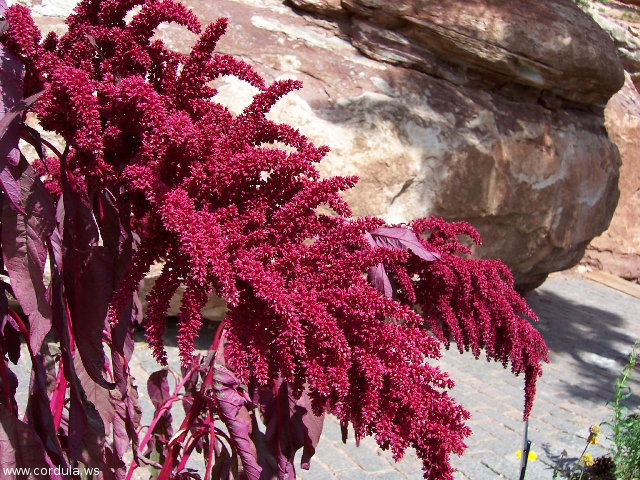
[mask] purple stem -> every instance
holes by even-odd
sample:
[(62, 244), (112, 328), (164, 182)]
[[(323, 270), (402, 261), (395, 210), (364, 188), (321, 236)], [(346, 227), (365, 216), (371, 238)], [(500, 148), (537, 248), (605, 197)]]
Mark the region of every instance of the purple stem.
[[(198, 369), (198, 365), (193, 365), (191, 369), (187, 372), (181, 381), (175, 386), (173, 395), (162, 403), (160, 407), (157, 411), (142, 440), (138, 446), (138, 451), (142, 451), (150, 439), (153, 431), (156, 425), (166, 410), (168, 410), (175, 401), (184, 399), (178, 395), (184, 385), (192, 375)], [(134, 459), (130, 465), (125, 480), (130, 480), (134, 470), (137, 468), (138, 464)]]

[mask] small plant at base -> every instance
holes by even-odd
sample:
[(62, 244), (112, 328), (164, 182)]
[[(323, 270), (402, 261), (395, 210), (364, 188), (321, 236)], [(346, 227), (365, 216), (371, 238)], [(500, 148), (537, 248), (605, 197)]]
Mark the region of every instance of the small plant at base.
[(612, 431), (611, 439), (614, 445), (613, 457), (616, 467), (616, 477), (625, 480), (629, 480), (640, 477), (640, 415), (636, 413), (628, 413), (629, 409), (623, 402), (632, 395), (628, 383), (638, 359), (637, 348), (640, 342), (636, 341), (628, 358), (627, 363), (616, 380), (614, 400), (608, 404), (613, 408), (614, 417), (608, 424)]
[[(584, 449), (574, 464), (573, 467), (568, 474), (562, 474), (560, 467), (560, 462), (567, 458), (568, 454), (566, 450), (563, 450), (554, 469), (552, 479), (557, 479), (560, 473), (569, 480), (581, 480), (586, 471), (586, 467), (593, 465), (594, 462), (591, 454), (586, 451), (590, 445), (596, 445), (599, 440), (599, 436), (601, 433), (601, 429), (599, 425), (591, 425), (589, 429), (589, 434)], [(577, 471), (580, 467), (579, 477)]]
[[(586, 451), (589, 446), (597, 444), (601, 433), (600, 425), (592, 425), (589, 430), (589, 435), (583, 451), (566, 478), (573, 480), (577, 474), (576, 470), (580, 468), (579, 480), (586, 473), (594, 480), (634, 480), (640, 476), (640, 415), (634, 413), (628, 414), (628, 408), (622, 402), (631, 396), (631, 390), (627, 383), (637, 362), (638, 356), (636, 352), (639, 342), (636, 341), (629, 355), (627, 363), (616, 380), (614, 400), (608, 403), (613, 409), (614, 418), (605, 424), (611, 428), (612, 432), (611, 439), (614, 445), (612, 449), (612, 457), (606, 456), (599, 457), (594, 460)], [(564, 449), (561, 456), (554, 469), (553, 476), (555, 480), (560, 473), (560, 461), (568, 456)]]
[[(420, 218), (407, 226), (389, 225), (379, 218), (354, 218), (339, 193), (355, 184), (353, 176), (321, 179), (315, 166), (329, 149), (315, 146), (291, 126), (272, 122), (265, 116), (278, 99), (301, 86), (297, 81), (277, 81), (269, 85), (245, 62), (213, 52), (227, 25), (223, 18), (203, 29), (191, 10), (170, 0), (83, 0), (67, 20), (68, 32), (59, 38), (51, 32), (44, 40), (25, 6), (0, 7), (6, 20), (2, 29), (4, 123), (2, 169), (2, 255), (10, 283), (3, 282), (0, 298), (0, 348), (1, 411), (13, 428), (29, 431), (34, 458), (45, 464), (93, 464), (129, 479), (138, 466), (148, 462), (160, 469), (159, 480), (195, 478), (185, 467), (192, 451), (202, 451), (207, 467), (204, 478), (295, 478), (293, 458), (300, 448), (306, 469), (319, 439), (324, 413), (336, 414), (344, 429), (351, 425), (357, 440), (370, 435), (397, 460), (411, 447), (422, 460), (425, 478), (452, 479), (450, 455), (464, 452), (468, 413), (448, 394), (454, 382), (428, 359), (439, 359), (441, 344), (501, 362), (525, 378), (524, 417), (529, 414), (547, 347), (530, 322), (536, 316), (514, 290), (510, 271), (499, 261), (465, 258), (469, 251), (457, 238), (464, 233), (479, 243), (479, 235), (467, 224)], [(128, 369), (138, 283), (157, 260), (165, 265), (149, 296), (142, 324), (155, 357), (162, 366), (167, 363), (163, 342), (167, 308), (175, 290), (185, 285), (177, 341), (185, 374), (178, 384), (186, 393), (170, 395), (165, 372), (153, 376), (148, 385), (157, 412), (153, 422), (140, 440), (137, 393)], [(25, 421), (16, 419), (14, 381), (5, 357), (15, 364), (14, 339), (21, 334), (29, 344), (34, 367), (31, 398)], [(205, 360), (193, 359), (193, 343), (201, 323), (200, 311), (213, 291), (230, 307)], [(239, 116), (214, 101), (212, 81), (230, 74), (255, 86), (260, 91)], [(171, 51), (161, 42), (151, 40), (159, 23), (173, 21), (201, 35), (188, 56)], [(61, 136), (66, 146), (61, 153), (23, 123), (27, 107), (36, 115), (42, 127)], [(52, 329), (60, 343), (61, 355), (48, 371), (41, 352)], [(179, 400), (185, 405), (186, 417), (174, 434), (166, 406)], [(39, 158), (31, 165), (17, 148), (19, 137), (35, 145)], [(7, 305), (6, 294), (16, 298), (29, 320), (28, 326)], [(49, 262), (53, 280), (45, 289), (44, 262)], [(128, 447), (135, 459), (128, 467), (121, 460)], [(47, 388), (47, 374), (57, 379), (53, 394)], [(20, 463), (21, 456), (7, 454), (7, 462)], [(126, 16), (135, 6), (142, 6), (127, 23)], [(329, 206), (333, 214), (319, 214), (319, 206)]]

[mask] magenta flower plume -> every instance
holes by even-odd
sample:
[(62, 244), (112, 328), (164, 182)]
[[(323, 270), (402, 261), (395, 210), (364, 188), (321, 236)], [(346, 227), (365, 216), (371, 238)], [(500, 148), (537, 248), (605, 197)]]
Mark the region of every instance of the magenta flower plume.
[[(268, 120), (265, 115), (281, 97), (302, 86), (298, 81), (277, 81), (269, 86), (247, 63), (213, 51), (226, 28), (225, 18), (206, 27), (188, 56), (172, 51), (151, 37), (161, 22), (177, 22), (196, 34), (203, 30), (193, 12), (171, 0), (83, 0), (68, 21), (69, 31), (60, 38), (50, 34), (43, 42), (26, 8), (14, 5), (6, 10), (7, 30), (0, 39), (26, 66), (25, 93), (45, 90), (33, 109), (43, 127), (61, 135), (68, 146), (58, 166), (46, 159), (45, 180), (54, 196), (60, 197), (60, 178), (71, 179), (88, 206), (103, 191), (115, 192), (122, 219), (140, 240), (114, 291), (108, 313), (109, 323), (115, 324), (153, 263), (164, 262), (162, 273), (147, 297), (147, 312), (143, 323), (154, 357), (164, 365), (167, 361), (162, 339), (169, 301), (180, 286), (185, 286), (180, 315), (178, 342), (182, 364), (191, 366), (194, 341), (202, 321), (200, 311), (214, 292), (228, 302), (224, 356), (227, 366), (244, 385), (272, 386), (275, 382), (288, 381), (295, 397), (308, 394), (315, 414), (329, 412), (353, 426), (356, 437), (372, 436), (398, 460), (411, 447), (424, 462), (425, 478), (453, 479), (448, 456), (464, 452), (468, 413), (449, 396), (453, 381), (435, 365), (441, 346), (455, 342), (458, 349), (499, 361), (525, 376), (525, 417), (529, 414), (547, 346), (529, 321), (536, 318), (514, 289), (510, 272), (498, 261), (463, 258), (465, 250), (456, 237), (462, 233), (480, 241), (473, 228), (436, 219), (415, 220), (409, 227), (389, 226), (377, 218), (354, 219), (340, 194), (358, 181), (353, 177), (320, 178), (316, 166), (329, 149), (315, 146), (294, 128)], [(212, 80), (230, 74), (260, 89), (249, 106), (236, 116), (212, 98), (216, 92)], [(136, 6), (142, 7), (128, 23), (124, 17)]]

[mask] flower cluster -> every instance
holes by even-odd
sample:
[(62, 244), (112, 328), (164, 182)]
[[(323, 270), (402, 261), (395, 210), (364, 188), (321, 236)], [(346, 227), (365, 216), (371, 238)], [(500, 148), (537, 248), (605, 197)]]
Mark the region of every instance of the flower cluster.
[(598, 443), (600, 432), (601, 434), (601, 429), (599, 425), (590, 425), (589, 431), (589, 435), (587, 441), (590, 444), (595, 445)]
[[(463, 258), (464, 248), (457, 240), (458, 234), (478, 235), (469, 226), (432, 219), (417, 220), (409, 226), (424, 247), (440, 259), (428, 262), (407, 250), (371, 246), (364, 235), (386, 225), (377, 218), (352, 219), (340, 193), (355, 184), (355, 177), (320, 178), (315, 166), (327, 153), (289, 126), (272, 122), (265, 115), (278, 99), (302, 85), (294, 81), (278, 81), (268, 86), (250, 66), (230, 56), (213, 53), (227, 23), (223, 18), (205, 28), (189, 55), (178, 54), (151, 37), (159, 23), (172, 21), (200, 34), (201, 26), (190, 10), (170, 0), (83, 0), (68, 20), (69, 32), (59, 39), (54, 33), (42, 39), (26, 8), (13, 5), (5, 13), (9, 27), (2, 40), (26, 65), (25, 94), (45, 90), (33, 109), (43, 127), (62, 136), (68, 146), (57, 166), (49, 158), (40, 169), (47, 177), (51, 193), (59, 197), (61, 176), (90, 204), (99, 192), (109, 191), (140, 240), (131, 262), (114, 292), (108, 314), (113, 324), (153, 262), (164, 261), (163, 271), (149, 295), (144, 325), (155, 358), (167, 363), (162, 341), (170, 298), (184, 284), (178, 340), (182, 362), (189, 366), (201, 319), (200, 311), (213, 291), (228, 303), (226, 361), (241, 381), (268, 385), (279, 379), (289, 382), (298, 397), (307, 389), (315, 413), (332, 412), (345, 424), (352, 423), (357, 439), (371, 434), (398, 459), (411, 446), (423, 460), (426, 478), (452, 478), (448, 455), (463, 453), (468, 413), (446, 393), (454, 384), (431, 360), (440, 357), (440, 345), (455, 341), (458, 347), (509, 364), (514, 372), (526, 374), (525, 417), (529, 411), (546, 346), (528, 320), (536, 317), (515, 292), (509, 271), (499, 262)], [(237, 116), (215, 101), (212, 81), (223, 75), (232, 75), (260, 89), (252, 103)], [(389, 271), (397, 286), (390, 296), (381, 294), (362, 274), (381, 265)], [(127, 24), (125, 14), (141, 3), (142, 7)], [(319, 214), (319, 206), (329, 207), (333, 214)]]

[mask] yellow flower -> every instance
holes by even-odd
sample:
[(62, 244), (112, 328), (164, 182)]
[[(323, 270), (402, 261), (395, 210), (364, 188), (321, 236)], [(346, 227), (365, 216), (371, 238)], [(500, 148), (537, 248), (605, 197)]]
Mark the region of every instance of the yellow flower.
[[(527, 459), (530, 461), (535, 461), (537, 458), (538, 457), (536, 453), (532, 451), (529, 451)], [(521, 450), (517, 450), (519, 451), (515, 452), (515, 456), (519, 459), (523, 458), (522, 457), (522, 452)]]
[(598, 440), (598, 437), (601, 432), (601, 428), (597, 425), (592, 425), (589, 429), (589, 436), (587, 440), (589, 444), (593, 444), (593, 445), (597, 444)]
[(590, 466), (594, 464), (595, 463), (591, 454), (589, 453), (585, 453), (580, 457), (579, 462), (586, 466)]

